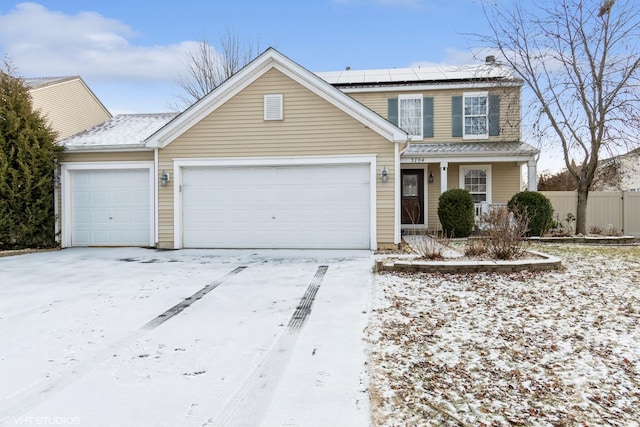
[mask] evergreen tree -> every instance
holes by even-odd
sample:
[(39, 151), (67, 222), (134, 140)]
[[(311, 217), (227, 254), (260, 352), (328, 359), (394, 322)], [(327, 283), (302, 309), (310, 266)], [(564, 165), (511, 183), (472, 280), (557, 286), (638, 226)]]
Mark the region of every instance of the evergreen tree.
[(45, 247), (55, 246), (54, 173), (61, 147), (55, 144), (56, 135), (39, 112), (34, 110), (29, 92), (22, 79), (11, 75), (11, 68), (5, 63), (6, 71), (0, 68), (0, 249), (11, 249)]

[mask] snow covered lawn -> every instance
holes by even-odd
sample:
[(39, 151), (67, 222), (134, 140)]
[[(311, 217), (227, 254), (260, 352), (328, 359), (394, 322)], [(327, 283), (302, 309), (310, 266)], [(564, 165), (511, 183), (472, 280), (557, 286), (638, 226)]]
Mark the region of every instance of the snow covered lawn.
[[(0, 258), (0, 425), (163, 426), (277, 426), (369, 425), (370, 413), (366, 391), (365, 348), (361, 335), (367, 321), (373, 261), (369, 251), (159, 251), (135, 248), (73, 249)], [(327, 266), (305, 324), (295, 329), (288, 326), (323, 265)], [(208, 286), (210, 291), (178, 314), (159, 324), (158, 316)]]
[(381, 273), (374, 280), (374, 306), (368, 328), (370, 393), (374, 424), (384, 426), (601, 426), (638, 426), (640, 418), (640, 247), (583, 246), (575, 245), (535, 245), (533, 249), (562, 258), (565, 271), (534, 273), (449, 275)]

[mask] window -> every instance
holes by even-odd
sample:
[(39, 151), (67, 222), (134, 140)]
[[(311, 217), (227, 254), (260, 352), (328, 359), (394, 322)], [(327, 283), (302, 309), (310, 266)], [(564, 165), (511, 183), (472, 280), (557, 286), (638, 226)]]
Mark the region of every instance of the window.
[(423, 134), (422, 124), (423, 126), (422, 100), (423, 100), (421, 95), (400, 95), (398, 99), (399, 103), (398, 114), (398, 126), (402, 129), (408, 132), (409, 136), (414, 136), (422, 138)]
[(283, 94), (270, 94), (268, 95), (264, 95), (264, 120), (283, 120)]
[(488, 114), (489, 116), (488, 93), (486, 92), (478, 92), (476, 93), (465, 93), (463, 96), (463, 120), (464, 138), (488, 138), (489, 134), (488, 129), (489, 121)]
[(468, 190), (471, 194), (476, 204), (483, 202), (491, 203), (491, 166), (460, 166), (460, 188)]

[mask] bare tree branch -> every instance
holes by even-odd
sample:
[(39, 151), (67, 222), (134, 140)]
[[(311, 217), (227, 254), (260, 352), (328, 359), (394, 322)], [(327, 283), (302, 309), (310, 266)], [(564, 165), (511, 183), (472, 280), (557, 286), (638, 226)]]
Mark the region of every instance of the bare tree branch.
[(260, 54), (259, 45), (252, 42), (243, 44), (237, 31), (228, 29), (220, 37), (217, 48), (204, 35), (195, 50), (186, 53), (185, 60), (187, 68), (185, 74), (178, 75), (177, 82), (181, 92), (175, 95), (177, 109), (185, 109), (205, 96)]
[[(578, 196), (576, 231), (583, 234), (586, 230), (586, 209), (588, 196), (602, 152), (615, 152), (617, 147), (624, 147), (628, 150), (640, 145), (637, 134), (640, 129), (639, 109), (640, 89), (640, 4), (633, 0), (539, 0), (529, 3), (515, 0), (510, 4), (485, 0), (482, 7), (490, 29), (490, 34), (480, 36), (481, 41), (490, 48), (497, 49), (506, 63), (533, 93), (538, 114), (535, 129), (541, 138), (553, 138), (562, 150), (566, 167), (576, 184)], [(574, 159), (578, 159), (579, 165), (575, 166)]]

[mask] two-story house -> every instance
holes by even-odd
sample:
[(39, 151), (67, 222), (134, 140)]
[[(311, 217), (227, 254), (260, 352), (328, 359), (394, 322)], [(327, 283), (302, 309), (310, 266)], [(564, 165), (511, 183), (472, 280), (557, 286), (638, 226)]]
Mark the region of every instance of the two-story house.
[(521, 189), (521, 168), (528, 165), (530, 189), (535, 189), (535, 156), (538, 150), (520, 141), (520, 83), (494, 62), (477, 66), (333, 72), (314, 74), (272, 48), (268, 50), (180, 115), (121, 116), (62, 141), (66, 148), (62, 165), (62, 246), (119, 245), (155, 246), (161, 248), (334, 248), (373, 249), (398, 245), (404, 226), (439, 228), (436, 210), (439, 195), (448, 188), (468, 188), (477, 203), (503, 203)]

